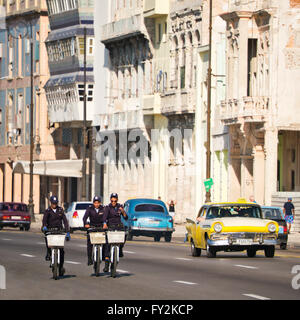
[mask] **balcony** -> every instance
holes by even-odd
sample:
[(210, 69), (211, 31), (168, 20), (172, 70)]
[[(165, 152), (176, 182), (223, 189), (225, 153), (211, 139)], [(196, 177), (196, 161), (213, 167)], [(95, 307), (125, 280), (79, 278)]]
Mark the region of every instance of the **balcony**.
[(184, 90), (177, 90), (173, 91), (169, 91), (163, 94), (161, 100), (162, 98), (162, 102), (161, 113), (167, 115), (182, 114), (195, 113), (195, 92), (194, 90), (190, 91)]
[(247, 122), (263, 122), (265, 121), (269, 111), (269, 97), (244, 97), (242, 101), (239, 101), (235, 99), (228, 100), (221, 103), (221, 108), (220, 117), (223, 122), (227, 125), (231, 125), (236, 124)]
[(13, 17), (17, 15), (20, 15), (33, 12), (47, 12), (47, 8), (46, 1), (44, 0), (9, 0), (11, 1), (7, 1), (6, 6), (7, 17)]
[(143, 111), (144, 115), (150, 115), (161, 114), (161, 95), (158, 93), (156, 93), (152, 95), (145, 95), (143, 98)]
[(147, 18), (157, 18), (161, 16), (164, 16), (169, 14), (169, 1), (155, 0), (144, 0), (144, 17)]
[(102, 27), (102, 31), (101, 40), (104, 44), (112, 42), (118, 41), (145, 33), (145, 27), (143, 22), (143, 18), (142, 14), (138, 14), (128, 18), (113, 22), (107, 24)]
[(258, 0), (254, 1), (244, 0), (230, 0), (229, 3), (229, 10), (230, 12), (237, 11), (256, 11), (264, 9), (270, 8), (273, 6), (274, 6), (273, 0)]

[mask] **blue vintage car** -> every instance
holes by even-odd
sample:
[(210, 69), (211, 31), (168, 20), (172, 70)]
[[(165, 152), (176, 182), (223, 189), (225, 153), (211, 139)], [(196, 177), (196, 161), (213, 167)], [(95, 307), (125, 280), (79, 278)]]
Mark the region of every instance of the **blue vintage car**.
[(263, 218), (272, 220), (276, 221), (279, 225), (278, 240), (278, 245), (279, 243), (281, 249), (284, 250), (287, 248), (288, 236), (287, 226), (282, 209), (280, 207), (268, 206), (261, 206)]
[(133, 236), (143, 236), (154, 237), (154, 241), (160, 241), (161, 237), (164, 236), (166, 242), (170, 242), (172, 237), (172, 232), (175, 230), (173, 226), (173, 218), (169, 214), (166, 206), (164, 202), (159, 200), (151, 199), (130, 199), (124, 204), (124, 208), (128, 216), (128, 220), (123, 222), (128, 229), (128, 235), (127, 239), (131, 241)]

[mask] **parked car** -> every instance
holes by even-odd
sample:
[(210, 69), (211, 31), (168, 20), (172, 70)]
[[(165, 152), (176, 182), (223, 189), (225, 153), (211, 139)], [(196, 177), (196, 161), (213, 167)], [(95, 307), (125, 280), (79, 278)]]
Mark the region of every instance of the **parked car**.
[(201, 250), (206, 250), (207, 257), (216, 257), (217, 251), (226, 251), (226, 252), (247, 250), (248, 257), (255, 257), (258, 250), (264, 250), (266, 257), (273, 257), (275, 253), (275, 246), (277, 243), (278, 231), (279, 227), (277, 222), (270, 220), (263, 219), (262, 216), (261, 208), (258, 204), (239, 201), (235, 203), (216, 203), (206, 204), (201, 208), (195, 221), (187, 218), (186, 230), (187, 228), (187, 240), (191, 243), (192, 256), (201, 256)]
[(31, 219), (27, 204), (22, 203), (12, 202), (3, 202), (1, 203), (0, 204), (0, 231), (4, 227), (15, 227), (15, 228), (19, 227), (21, 231), (25, 230), (26, 231), (30, 231)]
[(130, 199), (124, 204), (124, 208), (128, 216), (128, 220), (123, 222), (128, 229), (128, 235), (127, 239), (132, 240), (133, 236), (144, 236), (153, 237), (155, 241), (160, 241), (161, 237), (164, 237), (166, 242), (170, 242), (172, 238), (172, 234), (174, 230), (173, 223), (173, 218), (169, 214), (166, 206), (164, 202), (159, 200), (153, 199)]
[(288, 237), (288, 233), (287, 226), (282, 209), (280, 207), (268, 206), (262, 206), (262, 212), (263, 218), (276, 221), (277, 222), (279, 226), (278, 237), (278, 245), (279, 243), (281, 249), (285, 250), (287, 247)]
[(88, 207), (93, 205), (93, 203), (91, 202), (86, 201), (84, 202), (72, 202), (69, 206), (66, 213), (67, 220), (68, 220), (70, 228), (70, 232), (72, 233), (76, 230), (84, 230), (83, 219), (85, 212)]

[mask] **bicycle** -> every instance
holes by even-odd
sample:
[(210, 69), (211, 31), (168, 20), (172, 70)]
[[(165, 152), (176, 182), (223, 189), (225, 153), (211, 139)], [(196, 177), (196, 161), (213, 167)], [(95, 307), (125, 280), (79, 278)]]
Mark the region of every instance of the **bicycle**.
[(106, 244), (106, 232), (101, 228), (90, 228), (89, 227), (87, 236), (91, 237), (90, 238), (90, 241), (93, 246), (93, 253), (94, 271), (97, 278), (100, 274), (100, 266), (102, 258), (103, 245)]
[(53, 277), (54, 281), (58, 279), (59, 270), (60, 266), (60, 251), (63, 250), (66, 236), (66, 233), (56, 228), (52, 228), (54, 229), (49, 229), (45, 234), (45, 235), (47, 239), (48, 248), (51, 249), (51, 253), (50, 268), (52, 268)]
[(113, 228), (109, 228), (107, 232), (107, 242), (110, 246), (110, 250), (111, 268), (111, 277), (115, 278), (116, 276), (117, 266), (119, 262), (119, 258), (120, 246), (125, 243), (125, 231), (124, 226), (118, 226)]

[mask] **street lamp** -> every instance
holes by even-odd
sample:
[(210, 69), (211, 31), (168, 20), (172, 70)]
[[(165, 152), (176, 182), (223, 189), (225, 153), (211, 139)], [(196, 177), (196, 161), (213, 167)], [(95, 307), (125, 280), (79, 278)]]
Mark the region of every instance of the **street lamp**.
[[(210, 0), (209, 9), (209, 42), (208, 63), (208, 79), (207, 84), (208, 82), (207, 97), (207, 142), (206, 146), (207, 150), (206, 165), (206, 178), (207, 180), (211, 178), (211, 89), (212, 67), (212, 0)], [(210, 188), (209, 188), (207, 189), (206, 190), (206, 198), (205, 202), (211, 202), (211, 195)]]
[(86, 68), (87, 64), (87, 30), (85, 26), (84, 29), (84, 85), (83, 116), (83, 147), (82, 156), (83, 160), (82, 169), (82, 186), (81, 199), (82, 201), (86, 201), (86, 170), (87, 164), (86, 155), (87, 135), (86, 111), (87, 105), (87, 95), (86, 90), (87, 76), (87, 72)]

